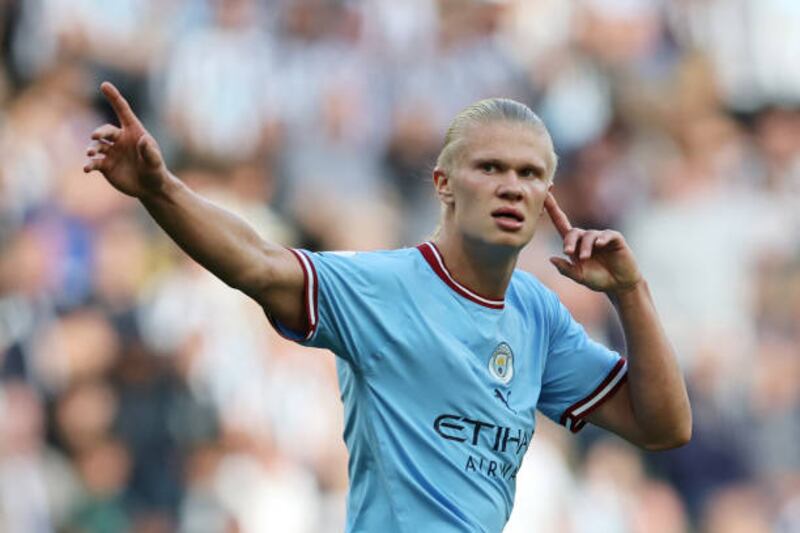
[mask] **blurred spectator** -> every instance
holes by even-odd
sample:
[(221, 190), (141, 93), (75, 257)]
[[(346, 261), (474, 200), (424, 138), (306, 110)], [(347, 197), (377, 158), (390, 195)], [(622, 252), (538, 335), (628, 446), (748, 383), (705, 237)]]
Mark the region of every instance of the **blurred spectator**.
[(78, 467), (86, 490), (84, 498), (79, 502), (67, 523), (69, 528), (73, 528), (79, 531), (123, 531), (129, 528), (130, 521), (124, 506), (123, 495), (130, 469), (127, 450), (121, 444), (111, 441), (102, 441), (80, 453), (77, 458)]
[(718, 345), (726, 339), (738, 338), (735, 344), (724, 348), (725, 357), (733, 364), (747, 364), (754, 340), (753, 320), (751, 315), (752, 287), (747, 283), (760, 255), (771, 247), (784, 245), (782, 213), (775, 209), (756, 192), (743, 189), (740, 185), (742, 175), (748, 171), (749, 148), (741, 130), (728, 118), (718, 113), (695, 117), (681, 124), (677, 133), (682, 152), (655, 177), (658, 197), (639, 212), (631, 213), (626, 223), (628, 239), (635, 250), (645, 271), (667, 328), (671, 332), (679, 355), (685, 365), (691, 365), (694, 352), (709, 344)]
[(772, 528), (767, 514), (768, 510), (764, 497), (755, 486), (745, 484), (743, 485), (736, 485), (723, 489), (717, 493), (708, 505), (702, 524), (702, 533), (768, 533)]
[(51, 448), (45, 443), (45, 414), (40, 397), (30, 386), (20, 381), (6, 381), (0, 388), (0, 528), (9, 533), (50, 532), (69, 515), (80, 496), (80, 490), (74, 468), (59, 451)]
[(104, 381), (94, 380), (76, 384), (72, 389), (58, 398), (55, 408), (55, 416), (60, 443), (71, 453), (76, 455), (95, 447), (99, 445), (109, 434), (116, 416), (118, 400), (116, 392)]
[(581, 533), (588, 533), (610, 531), (626, 531), (631, 529), (630, 520), (635, 515), (636, 505), (636, 497), (645, 482), (643, 478), (643, 466), (639, 457), (629, 446), (609, 441), (600, 441), (590, 449), (586, 458), (583, 480), (575, 494), (574, 507), (584, 511), (574, 515), (574, 531)]
[(235, 518), (242, 533), (258, 532), (273, 529), (290, 533), (313, 533), (319, 526), (316, 487), (312, 476), (297, 464), (288, 461), (274, 450), (268, 438), (255, 443), (245, 435), (230, 427), (226, 436), (227, 452), (219, 464), (216, 474), (216, 482), (224, 505)]
[[(213, 15), (208, 24), (192, 28), (175, 43), (164, 65), (165, 87), (162, 110), (170, 133), (191, 159), (217, 160), (225, 163), (247, 161), (261, 154), (274, 140), (273, 130), (278, 119), (280, 106), (276, 93), (281, 74), (277, 71), (274, 46), (263, 28), (264, 20), (258, 3), (252, 0), (212, 0)], [(187, 87), (191, 96), (187, 98)]]
[(523, 533), (531, 531), (533, 527), (555, 533), (573, 531), (570, 495), (576, 492), (576, 480), (567, 463), (565, 455), (568, 443), (564, 440), (565, 435), (558, 430), (556, 426), (543, 417), (537, 417), (536, 444), (528, 451), (517, 475), (517, 490), (522, 497), (518, 499), (504, 533)]
[(678, 34), (686, 47), (696, 47), (706, 52), (713, 62), (716, 77), (722, 88), (726, 100), (732, 107), (743, 110), (753, 110), (770, 103), (797, 104), (800, 100), (800, 74), (794, 61), (800, 48), (800, 37), (795, 30), (800, 23), (800, 7), (796, 3), (779, 0), (689, 0), (670, 4), (671, 16)]
[(225, 510), (214, 485), (214, 476), (224, 452), (214, 446), (202, 446), (193, 451), (189, 457), (188, 466), (186, 470), (186, 479), (187, 493), (181, 505), (179, 516), (180, 533), (211, 533), (233, 531), (236, 526), (232, 516)]

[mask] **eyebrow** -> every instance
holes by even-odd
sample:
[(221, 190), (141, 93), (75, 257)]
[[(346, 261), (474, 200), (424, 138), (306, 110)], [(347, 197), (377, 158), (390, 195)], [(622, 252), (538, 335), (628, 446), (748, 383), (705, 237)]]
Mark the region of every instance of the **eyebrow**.
[[(492, 157), (478, 157), (473, 160), (473, 165), (477, 166), (488, 163), (496, 166), (502, 169), (505, 169), (511, 166), (506, 162), (500, 159)], [(537, 177), (541, 177), (545, 175), (546, 171), (542, 165), (531, 163), (525, 163), (516, 168), (519, 170), (532, 170)]]

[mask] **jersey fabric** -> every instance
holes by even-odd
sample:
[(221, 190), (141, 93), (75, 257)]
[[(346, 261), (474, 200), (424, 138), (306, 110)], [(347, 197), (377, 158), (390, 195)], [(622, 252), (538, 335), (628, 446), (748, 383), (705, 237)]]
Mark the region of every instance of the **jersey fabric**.
[(304, 345), (330, 349), (337, 355), (337, 369), (345, 415), (344, 439), (349, 451), (349, 487), (346, 532), (427, 533), (501, 532), (510, 515), (514, 501), (515, 476), (534, 433), (536, 409), (575, 432), (583, 426), (583, 418), (618, 389), (626, 377), (626, 361), (616, 353), (591, 340), (554, 294), (528, 273), (515, 270), (504, 300), (486, 299), (454, 280), (434, 243), (427, 242), (415, 248), (365, 253), (313, 253), (293, 249), (305, 275), (305, 303), (309, 326), (306, 332), (292, 332), (274, 322), (278, 332)]

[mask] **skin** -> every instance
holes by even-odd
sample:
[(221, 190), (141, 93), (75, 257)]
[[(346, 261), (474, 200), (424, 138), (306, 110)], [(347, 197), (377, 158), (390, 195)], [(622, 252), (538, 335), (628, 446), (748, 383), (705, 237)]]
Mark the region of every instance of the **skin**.
[[(445, 207), (441, 233), (436, 242), (454, 278), (489, 298), (503, 298), (520, 251), (532, 239), (538, 219), (546, 212), (562, 237), (567, 258), (550, 258), (560, 273), (577, 282), (608, 295), (620, 315), (629, 349), (629, 379), (617, 393), (589, 416), (588, 420), (648, 449), (665, 449), (686, 443), (691, 435), (691, 414), (685, 386), (634, 256), (621, 234), (613, 231), (587, 231), (573, 227), (550, 193), (552, 185), (550, 162), (551, 143), (548, 135), (517, 124), (497, 122), (468, 130), (451, 169), (436, 168), (433, 175), (436, 192)], [(265, 241), (239, 218), (199, 197), (168, 171), (158, 146), (114, 86), (106, 82), (100, 88), (116, 113), (120, 126), (106, 124), (93, 131), (84, 172), (99, 171), (116, 190), (140, 200), (149, 213), (185, 252), (220, 279), (256, 300), (270, 315), (293, 330), (304, 331), (307, 325), (303, 305), (303, 273), (293, 254), (281, 246)], [(512, 208), (525, 217), (521, 223), (500, 222), (491, 214), (498, 208)]]

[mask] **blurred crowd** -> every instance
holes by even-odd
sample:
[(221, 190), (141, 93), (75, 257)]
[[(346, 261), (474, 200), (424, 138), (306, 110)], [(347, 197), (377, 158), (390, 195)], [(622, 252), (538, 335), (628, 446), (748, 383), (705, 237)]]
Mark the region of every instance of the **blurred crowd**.
[[(562, 160), (554, 191), (575, 225), (621, 229), (637, 253), (688, 382), (694, 415), (694, 440), (679, 450), (649, 455), (591, 427), (575, 437), (539, 416), (536, 436), (519, 475), (517, 501), (508, 532), (621, 533), (792, 533), (800, 527), (800, 2), (777, 0), (0, 0), (0, 532), (334, 533), (343, 531), (347, 462), (333, 356), (285, 342), (271, 330), (258, 307), (199, 268), (174, 247), (135, 201), (116, 192), (98, 175), (81, 173), (90, 131), (113, 117), (97, 91), (102, 79), (117, 84), (161, 144), (172, 170), (196, 190), (243, 217), (271, 241), (314, 249), (372, 249), (414, 245), (429, 236), (439, 216), (429, 177), (448, 122), (457, 111), (481, 97), (508, 96), (526, 102), (545, 119)], [(624, 352), (622, 332), (606, 299), (560, 277), (545, 259), (560, 250), (557, 235), (544, 223), (520, 264), (555, 289), (592, 336)]]

